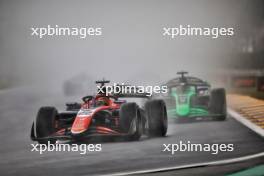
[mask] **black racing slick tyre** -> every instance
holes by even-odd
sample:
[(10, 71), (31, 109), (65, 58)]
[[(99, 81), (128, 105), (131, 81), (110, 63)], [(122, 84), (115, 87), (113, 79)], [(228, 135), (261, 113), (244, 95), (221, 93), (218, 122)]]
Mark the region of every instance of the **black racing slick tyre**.
[[(48, 137), (55, 132), (55, 123), (56, 117), (58, 113), (57, 109), (53, 107), (44, 107), (40, 108), (36, 118), (35, 124), (36, 136), (38, 138), (43, 138)], [(39, 139), (38, 142), (43, 144), (47, 144), (49, 140), (50, 143), (54, 143), (57, 141), (54, 139)]]
[(211, 91), (210, 106), (210, 113), (214, 115), (216, 115), (216, 120), (225, 120), (227, 115), (226, 95), (225, 90), (224, 88), (217, 88), (219, 89), (214, 89)]
[(139, 140), (143, 132), (142, 121), (140, 114), (140, 110), (136, 103), (126, 103), (121, 106), (119, 114), (120, 116), (120, 125), (122, 132), (129, 134), (127, 140)]
[(161, 136), (165, 136), (167, 132), (168, 123), (167, 116), (166, 106), (164, 101), (162, 100), (149, 100), (145, 105), (146, 114), (147, 118), (148, 128), (148, 134), (150, 137)]

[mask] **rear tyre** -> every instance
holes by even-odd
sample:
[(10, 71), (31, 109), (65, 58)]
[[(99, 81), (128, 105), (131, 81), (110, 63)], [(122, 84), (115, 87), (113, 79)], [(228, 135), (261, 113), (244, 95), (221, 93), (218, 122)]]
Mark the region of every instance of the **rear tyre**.
[(166, 106), (164, 101), (160, 100), (151, 100), (147, 102), (145, 106), (148, 126), (148, 134), (150, 137), (165, 136), (167, 132), (168, 123), (167, 116)]
[(139, 140), (141, 136), (143, 131), (142, 120), (140, 114), (140, 110), (137, 105), (136, 103), (126, 103), (122, 105), (120, 109), (120, 123), (121, 131), (125, 133), (129, 134), (127, 140)]
[(226, 89), (220, 88), (216, 89), (213, 89), (211, 93), (210, 106), (209, 105), (211, 114), (217, 115), (216, 120), (225, 120), (227, 115), (226, 95), (225, 90)]
[[(43, 107), (41, 108), (40, 108), (36, 118), (35, 127), (36, 133), (36, 137), (39, 138), (44, 138), (49, 136), (55, 132), (55, 119), (58, 113), (55, 107)], [(54, 139), (42, 139), (37, 141), (42, 144), (47, 144), (49, 140), (50, 143), (54, 143), (57, 141)]]

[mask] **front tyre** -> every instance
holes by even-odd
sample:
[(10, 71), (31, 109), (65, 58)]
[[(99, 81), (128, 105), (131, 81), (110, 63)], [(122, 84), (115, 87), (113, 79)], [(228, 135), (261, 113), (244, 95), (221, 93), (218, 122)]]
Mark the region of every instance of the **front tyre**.
[(142, 120), (140, 114), (140, 110), (136, 103), (126, 103), (122, 105), (120, 109), (120, 123), (121, 131), (128, 134), (128, 140), (139, 140), (143, 132)]
[[(36, 121), (34, 125), (35, 126), (36, 136), (38, 138), (43, 138), (48, 137), (54, 133), (55, 131), (55, 123), (56, 117), (58, 113), (57, 109), (53, 107), (43, 107), (41, 108), (40, 108), (36, 118)], [(57, 141), (54, 139), (41, 139), (37, 141), (42, 144), (47, 144), (49, 140), (50, 143), (54, 143)]]
[(216, 89), (213, 89), (211, 93), (210, 103), (209, 107), (210, 109), (210, 113), (215, 115), (217, 116), (216, 119), (219, 120), (225, 120), (227, 115), (226, 95), (225, 90), (224, 88), (220, 88)]

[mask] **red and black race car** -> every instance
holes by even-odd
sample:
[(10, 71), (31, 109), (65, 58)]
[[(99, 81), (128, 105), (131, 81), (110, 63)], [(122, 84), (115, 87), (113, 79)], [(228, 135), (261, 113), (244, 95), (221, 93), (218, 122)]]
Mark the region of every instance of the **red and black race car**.
[[(82, 98), (83, 103), (70, 103), (66, 104), (67, 107), (65, 111), (60, 112), (54, 107), (41, 107), (34, 122), (33, 122), (31, 130), (31, 139), (40, 143), (54, 143), (58, 140), (65, 140), (78, 141), (84, 139), (88, 139), (95, 136), (121, 136), (128, 140), (139, 140), (142, 135), (145, 134), (149, 136), (165, 136), (167, 132), (167, 113), (165, 104), (163, 100), (152, 100), (147, 96), (143, 94), (129, 94), (107, 95), (103, 93), (99, 93), (95, 96), (86, 96)], [(145, 104), (141, 107), (136, 102), (127, 102), (125, 98), (146, 98), (147, 100)], [(102, 86), (110, 81), (96, 81)]]

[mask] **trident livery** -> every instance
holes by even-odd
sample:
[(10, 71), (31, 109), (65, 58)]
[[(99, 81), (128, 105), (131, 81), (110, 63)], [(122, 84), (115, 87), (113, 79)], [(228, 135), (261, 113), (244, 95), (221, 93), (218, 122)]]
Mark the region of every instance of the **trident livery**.
[[(31, 139), (40, 143), (54, 143), (58, 140), (69, 140), (76, 141), (98, 136), (121, 136), (128, 140), (139, 140), (142, 135), (155, 136), (165, 136), (167, 131), (167, 116), (166, 107), (164, 101), (156, 99), (152, 100), (143, 93), (141, 94), (120, 94), (106, 95), (103, 90), (101, 91), (94, 96), (86, 96), (82, 98), (83, 102), (81, 103), (66, 103), (66, 110), (60, 112), (54, 107), (41, 107), (34, 122), (33, 122), (31, 130)], [(144, 106), (140, 107), (137, 103), (126, 101), (130, 98), (140, 98), (145, 100)], [(102, 87), (111, 81), (102, 80), (104, 81), (95, 81)]]

